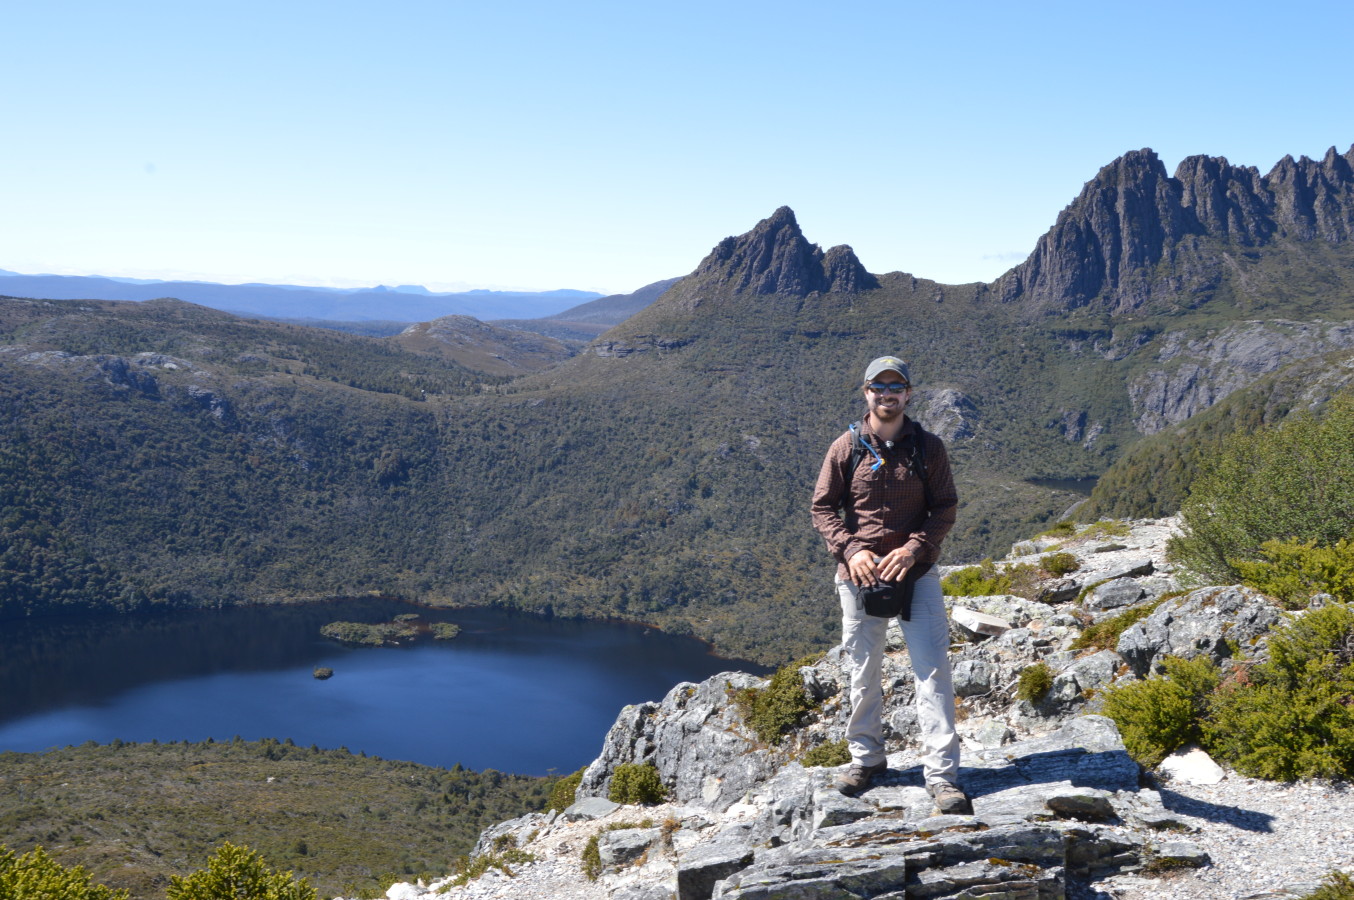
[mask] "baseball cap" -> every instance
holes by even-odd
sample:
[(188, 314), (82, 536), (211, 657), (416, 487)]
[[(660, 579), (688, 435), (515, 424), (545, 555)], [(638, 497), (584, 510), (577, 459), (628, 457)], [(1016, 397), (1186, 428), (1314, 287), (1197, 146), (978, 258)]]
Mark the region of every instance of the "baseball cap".
[(907, 364), (899, 358), (894, 356), (885, 356), (873, 360), (866, 369), (863, 382), (871, 382), (884, 372), (889, 371), (895, 372), (910, 384), (911, 379), (908, 370)]

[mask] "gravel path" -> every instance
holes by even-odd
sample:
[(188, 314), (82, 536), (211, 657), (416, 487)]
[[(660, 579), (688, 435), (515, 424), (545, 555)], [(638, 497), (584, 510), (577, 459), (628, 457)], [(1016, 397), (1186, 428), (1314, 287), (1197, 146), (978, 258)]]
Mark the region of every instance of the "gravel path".
[(1199, 831), (1181, 837), (1198, 845), (1208, 853), (1213, 863), (1203, 869), (1182, 871), (1167, 877), (1119, 876), (1092, 886), (1082, 897), (1103, 900), (1275, 900), (1299, 897), (1317, 888), (1326, 875), (1337, 868), (1354, 875), (1354, 791), (1348, 783), (1314, 782), (1282, 784), (1247, 778), (1230, 772), (1216, 785), (1196, 785), (1180, 782), (1163, 782), (1159, 789), (1166, 808), (1189, 817)]

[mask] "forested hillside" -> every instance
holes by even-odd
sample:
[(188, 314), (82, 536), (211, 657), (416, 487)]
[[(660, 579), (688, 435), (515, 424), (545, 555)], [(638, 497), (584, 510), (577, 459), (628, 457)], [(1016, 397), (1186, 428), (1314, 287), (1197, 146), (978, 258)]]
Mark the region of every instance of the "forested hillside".
[[(85, 608), (266, 602), (377, 592), (432, 603), (503, 604), (560, 615), (618, 616), (702, 636), (726, 652), (775, 663), (835, 639), (830, 562), (808, 524), (808, 494), (827, 444), (861, 412), (859, 373), (873, 356), (902, 353), (919, 388), (912, 411), (948, 442), (963, 505), (945, 551), (947, 562), (976, 561), (1035, 531), (1078, 499), (1049, 480), (1097, 477), (1122, 457), (1093, 508), (1126, 516), (1166, 512), (1187, 480), (1192, 441), (1323, 397), (1283, 391), (1285, 366), (1309, 366), (1287, 381), (1312, 386), (1354, 346), (1354, 230), (1354, 175), (1345, 156), (1280, 165), (1271, 176), (1190, 161), (1171, 179), (1147, 150), (1108, 165), (1063, 214), (1028, 262), (994, 284), (942, 285), (903, 273), (871, 274), (848, 246), (823, 251), (805, 238), (791, 210), (781, 209), (745, 234), (720, 241), (693, 273), (574, 357), (519, 379), (472, 374), (433, 347), (240, 318), (169, 300), (145, 303), (0, 301), (0, 616)], [(1245, 216), (1217, 210), (1218, 196), (1236, 198), (1240, 178), (1251, 192)], [(1183, 437), (1166, 429), (1198, 421)]]

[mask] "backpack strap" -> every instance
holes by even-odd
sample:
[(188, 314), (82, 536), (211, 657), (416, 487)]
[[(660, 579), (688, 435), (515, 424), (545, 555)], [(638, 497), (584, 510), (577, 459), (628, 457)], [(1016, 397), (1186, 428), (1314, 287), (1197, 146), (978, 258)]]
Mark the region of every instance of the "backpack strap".
[(926, 431), (914, 419), (913, 424), (912, 444), (910, 460), (913, 472), (921, 481), (923, 488), (925, 506), (928, 512), (934, 507), (934, 500), (929, 483), (929, 475), (926, 463), (925, 444)]
[[(852, 436), (851, 452), (846, 462), (843, 473), (843, 491), (838, 505), (844, 521), (848, 522), (848, 527), (854, 527), (850, 517), (853, 511), (849, 507), (850, 487), (855, 473), (861, 461), (869, 454), (875, 458), (871, 466), (871, 472), (883, 466), (884, 461), (876, 449), (863, 440), (861, 420), (851, 424), (848, 429)], [(914, 419), (911, 437), (910, 462), (911, 470), (921, 481), (924, 493), (925, 508), (930, 511), (934, 505), (926, 464), (925, 443), (926, 432)]]

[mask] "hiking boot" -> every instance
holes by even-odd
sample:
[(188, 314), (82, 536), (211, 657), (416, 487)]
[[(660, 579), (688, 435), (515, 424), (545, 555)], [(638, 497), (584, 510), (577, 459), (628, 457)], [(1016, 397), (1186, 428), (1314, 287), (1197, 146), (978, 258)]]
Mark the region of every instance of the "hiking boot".
[(852, 763), (847, 772), (836, 776), (834, 780), (834, 785), (839, 792), (847, 796), (854, 796), (868, 788), (874, 776), (886, 770), (888, 764), (884, 762), (873, 765), (858, 763)]
[(935, 813), (941, 815), (973, 815), (972, 803), (962, 790), (955, 783), (940, 781), (927, 786), (935, 804)]

